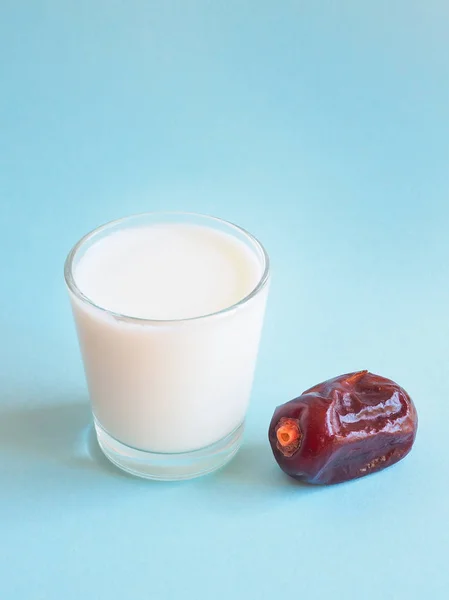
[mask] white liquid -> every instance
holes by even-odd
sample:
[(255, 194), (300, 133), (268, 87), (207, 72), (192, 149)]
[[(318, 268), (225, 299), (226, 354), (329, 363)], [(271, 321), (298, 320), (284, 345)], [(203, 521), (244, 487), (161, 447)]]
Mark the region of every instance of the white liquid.
[(199, 319), (165, 322), (160, 320), (187, 319), (215, 313), (239, 302), (256, 287), (262, 275), (262, 259), (239, 239), (208, 227), (182, 224), (161, 224), (123, 230), (113, 233), (93, 244), (80, 259), (74, 270), (74, 278), (80, 291), (98, 306), (118, 314), (160, 321), (130, 322), (93, 307), (72, 296), (72, 303), (95, 417), (107, 432), (121, 442), (139, 449), (157, 452), (182, 452), (204, 447), (221, 439), (235, 429), (244, 419), (250, 395), (262, 324), (267, 291), (266, 287), (249, 301), (228, 312)]

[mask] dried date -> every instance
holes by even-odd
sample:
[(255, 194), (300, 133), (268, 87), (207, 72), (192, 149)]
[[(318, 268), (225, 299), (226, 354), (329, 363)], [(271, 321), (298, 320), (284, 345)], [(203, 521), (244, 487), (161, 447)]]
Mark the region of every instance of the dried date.
[(364, 476), (383, 469), (401, 460), (411, 449), (417, 432), (417, 414), (413, 402), (405, 390), (389, 379), (364, 371), (359, 371), (334, 378), (310, 388), (297, 398), (280, 406), (275, 410), (269, 429), (269, 439), (275, 458), (282, 469), (293, 478), (313, 484), (333, 484)]

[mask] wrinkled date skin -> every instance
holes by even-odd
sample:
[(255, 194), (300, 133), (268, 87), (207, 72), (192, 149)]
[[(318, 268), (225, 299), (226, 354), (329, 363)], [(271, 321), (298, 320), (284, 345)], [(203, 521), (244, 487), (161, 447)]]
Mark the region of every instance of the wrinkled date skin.
[(415, 406), (405, 390), (389, 379), (364, 371), (360, 371), (337, 377), (312, 387), (297, 398), (276, 408), (269, 429), (269, 440), (275, 457), (282, 470), (295, 479), (314, 484), (333, 484), (355, 479), (383, 469), (401, 460), (411, 449), (417, 432), (417, 415)]

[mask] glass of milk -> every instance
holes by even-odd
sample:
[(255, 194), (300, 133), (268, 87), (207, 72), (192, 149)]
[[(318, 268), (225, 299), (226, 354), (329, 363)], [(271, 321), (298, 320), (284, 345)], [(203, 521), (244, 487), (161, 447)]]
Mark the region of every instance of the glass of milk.
[(228, 462), (239, 449), (254, 375), (269, 283), (269, 259), (262, 245), (250, 234), (238, 226), (213, 217), (184, 213), (150, 213), (128, 217), (105, 225), (84, 236), (69, 253), (65, 266), (65, 277), (74, 314), (92, 407), (98, 442), (105, 455), (117, 466), (130, 473), (151, 479), (172, 480), (187, 479), (211, 472)]

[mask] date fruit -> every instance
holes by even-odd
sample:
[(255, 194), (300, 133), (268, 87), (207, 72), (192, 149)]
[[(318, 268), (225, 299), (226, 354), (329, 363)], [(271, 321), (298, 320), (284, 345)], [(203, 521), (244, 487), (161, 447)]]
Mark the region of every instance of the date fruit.
[(414, 404), (405, 390), (389, 379), (364, 371), (359, 371), (334, 378), (310, 388), (297, 398), (280, 406), (275, 410), (269, 429), (269, 439), (275, 458), (282, 470), (295, 479), (314, 484), (333, 484), (353, 479), (379, 471), (401, 460), (411, 449), (417, 432), (417, 414)]

